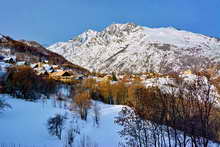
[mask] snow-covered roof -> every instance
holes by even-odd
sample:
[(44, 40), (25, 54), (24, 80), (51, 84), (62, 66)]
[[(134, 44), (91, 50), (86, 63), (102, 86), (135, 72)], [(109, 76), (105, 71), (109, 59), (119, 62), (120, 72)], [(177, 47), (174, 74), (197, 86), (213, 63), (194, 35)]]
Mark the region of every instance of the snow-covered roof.
[(6, 57), (2, 60), (7, 61), (11, 60), (15, 61), (16, 59), (16, 57)]
[(34, 68), (38, 67), (38, 64), (37, 63), (33, 63), (35, 64), (30, 64), (31, 69), (32, 68)]
[(24, 65), (28, 62), (24, 61), (23, 61), (16, 62), (16, 65), (20, 66), (23, 65)]
[(72, 74), (70, 72), (66, 71), (62, 71), (58, 72), (55, 72), (50, 75), (52, 76), (70, 76)]
[(43, 67), (46, 71), (50, 73), (54, 71), (53, 67), (52, 66), (48, 64), (44, 64)]

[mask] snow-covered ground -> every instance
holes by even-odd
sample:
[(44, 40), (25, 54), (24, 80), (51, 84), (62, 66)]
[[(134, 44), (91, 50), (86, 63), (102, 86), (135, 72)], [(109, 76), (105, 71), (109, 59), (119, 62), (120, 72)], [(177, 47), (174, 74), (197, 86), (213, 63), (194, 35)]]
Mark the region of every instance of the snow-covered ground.
[[(12, 106), (12, 109), (8, 109), (0, 114), (0, 145), (9, 145), (9, 147), (13, 146), (14, 144), (20, 147), (28, 146), (41, 147), (61, 147), (65, 145), (67, 140), (67, 132), (72, 128), (79, 128), (80, 134), (76, 136), (75, 142), (74, 146), (81, 146), (80, 142), (84, 136), (91, 146), (96, 145), (100, 147), (117, 147), (119, 142), (124, 142), (123, 138), (120, 137), (118, 132), (123, 128), (114, 123), (115, 117), (118, 116), (118, 112), (122, 109), (123, 106), (115, 105), (109, 105), (98, 102), (93, 101), (93, 104), (98, 104), (101, 114), (100, 125), (98, 126), (94, 125), (94, 121), (93, 117), (94, 115), (92, 109), (89, 113), (87, 121), (82, 121), (76, 113), (70, 111), (64, 107), (64, 103), (57, 103), (52, 99), (42, 101), (34, 102), (25, 101), (20, 99), (16, 99), (10, 96), (0, 94), (0, 98), (3, 99)], [(66, 116), (65, 125), (61, 140), (54, 136), (49, 135), (47, 128), (47, 120), (56, 114), (61, 114)], [(210, 143), (208, 147), (218, 147), (219, 145), (215, 143)]]
[(11, 66), (10, 65), (10, 64), (4, 62), (0, 62), (0, 77), (1, 77), (6, 73), (7, 67)]
[[(122, 128), (114, 123), (114, 117), (117, 116), (119, 111), (121, 110), (122, 106), (118, 106), (108, 105), (98, 102), (98, 106), (100, 107), (101, 117), (100, 123), (99, 127), (95, 126), (93, 119), (93, 114), (92, 109), (89, 113), (87, 122), (80, 120), (77, 114), (69, 111), (69, 109), (65, 109), (58, 104), (55, 105), (55, 103), (52, 99), (43, 101), (35, 102), (30, 102), (19, 99), (13, 98), (7, 95), (0, 95), (1, 98), (6, 100), (12, 107), (12, 109), (9, 109), (0, 114), (0, 143), (9, 144), (19, 144), (25, 146), (53, 147), (61, 147), (65, 144), (67, 132), (69, 128), (73, 127), (78, 126), (80, 130), (80, 135), (76, 137), (76, 146), (81, 140), (83, 135), (84, 136), (88, 137), (91, 143), (96, 144), (107, 147), (117, 146), (119, 141), (122, 140), (117, 132)], [(57, 139), (57, 137), (50, 136), (47, 129), (47, 120), (56, 114), (62, 114), (68, 117), (65, 123), (65, 127), (62, 136), (63, 139), (61, 141)], [(77, 120), (77, 123), (72, 123), (73, 120)]]

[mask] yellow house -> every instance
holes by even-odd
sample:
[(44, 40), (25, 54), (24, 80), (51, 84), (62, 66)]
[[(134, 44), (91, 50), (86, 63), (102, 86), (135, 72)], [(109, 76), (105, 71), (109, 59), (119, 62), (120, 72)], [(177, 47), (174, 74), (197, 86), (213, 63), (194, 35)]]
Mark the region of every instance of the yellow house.
[(102, 80), (103, 81), (109, 81), (113, 78), (109, 75), (107, 75), (103, 77)]
[(184, 74), (192, 74), (192, 71), (191, 70), (187, 70), (182, 73)]

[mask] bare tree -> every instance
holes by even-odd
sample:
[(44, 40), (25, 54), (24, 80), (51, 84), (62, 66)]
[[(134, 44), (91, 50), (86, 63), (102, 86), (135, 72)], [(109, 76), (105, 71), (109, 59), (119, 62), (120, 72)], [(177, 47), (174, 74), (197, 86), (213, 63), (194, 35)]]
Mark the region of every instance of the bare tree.
[[(151, 129), (151, 125), (149, 121), (145, 121), (142, 119), (136, 114), (135, 115), (135, 111), (126, 107), (123, 107), (123, 108), (119, 114), (118, 118), (117, 116), (115, 122), (116, 123), (122, 126), (123, 126), (123, 130), (122, 130), (118, 133), (123, 137), (124, 137), (126, 141), (124, 144), (127, 146), (133, 147), (134, 146), (140, 147), (150, 145), (148, 146), (153, 146), (152, 137), (150, 134)], [(122, 142), (121, 144), (123, 144)]]
[(4, 101), (5, 100), (0, 99), (0, 112), (5, 110), (7, 108), (11, 108), (11, 105), (10, 105)]
[(67, 131), (67, 135), (66, 142), (67, 140), (66, 145), (68, 147), (73, 147), (74, 145), (75, 140), (76, 136), (80, 134), (80, 131), (78, 127), (76, 128), (71, 128)]
[(50, 118), (47, 123), (47, 127), (50, 135), (51, 134), (53, 136), (57, 136), (61, 141), (62, 131), (64, 128), (65, 117), (59, 114), (54, 115), (56, 116)]
[(98, 102), (95, 102), (93, 107), (94, 119), (94, 126), (95, 124), (98, 128), (99, 125), (100, 119), (100, 108), (98, 104), (96, 103)]
[(130, 88), (129, 95), (131, 98), (129, 102), (130, 109), (124, 107), (115, 121), (124, 128), (120, 132), (121, 136), (125, 137), (127, 146), (135, 146), (139, 147), (152, 146), (161, 146), (176, 147), (181, 146), (185, 147), (189, 145), (196, 147), (208, 147), (211, 139), (213, 141), (219, 142), (220, 138), (219, 131), (220, 133), (220, 121), (219, 108), (215, 106), (219, 96), (216, 94), (212, 85), (209, 79), (202, 76), (196, 76), (197, 78), (191, 81), (185, 81), (184, 79), (176, 77), (176, 83), (168, 85), (168, 89), (163, 91), (158, 87), (152, 87), (134, 86)]

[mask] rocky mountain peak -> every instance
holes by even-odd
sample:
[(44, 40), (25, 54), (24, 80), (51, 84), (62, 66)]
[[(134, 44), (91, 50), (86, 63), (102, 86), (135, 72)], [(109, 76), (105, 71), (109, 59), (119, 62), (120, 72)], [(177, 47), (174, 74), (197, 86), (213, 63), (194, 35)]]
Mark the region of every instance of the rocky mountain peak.
[(144, 27), (136, 25), (132, 23), (125, 24), (112, 24), (100, 32), (92, 31), (91, 30), (84, 33), (69, 42), (63, 42), (50, 46), (48, 49), (63, 55), (71, 62), (89, 69), (101, 72), (133, 72), (137, 73), (142, 72), (158, 72), (162, 73), (175, 72), (179, 72), (190, 69), (192, 70), (205, 68), (212, 62), (218, 63), (220, 60), (220, 42), (215, 38), (182, 30), (179, 30), (171, 27), (155, 28)]

